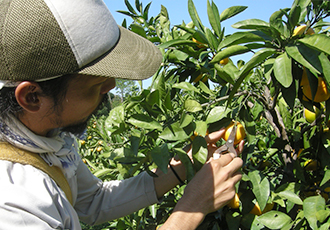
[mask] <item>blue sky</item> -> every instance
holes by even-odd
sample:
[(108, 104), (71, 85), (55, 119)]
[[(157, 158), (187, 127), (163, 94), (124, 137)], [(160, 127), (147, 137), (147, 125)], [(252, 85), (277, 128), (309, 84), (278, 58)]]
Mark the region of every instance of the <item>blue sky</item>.
[[(212, 0), (217, 6), (220, 13), (227, 8), (233, 6), (247, 6), (247, 9), (234, 17), (222, 22), (222, 27), (225, 27), (225, 35), (231, 34), (237, 31), (231, 25), (239, 21), (247, 19), (257, 18), (268, 22), (272, 13), (280, 9), (286, 8), (290, 8), (294, 0), (222, 0)], [(166, 7), (168, 11), (170, 19), (172, 25), (181, 24), (183, 20), (188, 24), (191, 20), (188, 11), (188, 0), (152, 0), (154, 1), (147, 0), (140, 0), (144, 7), (150, 2), (152, 2), (149, 12), (149, 16), (156, 16), (160, 11), (162, 5)], [(104, 0), (114, 17), (117, 23), (120, 25), (125, 17), (128, 21), (128, 25), (131, 22), (129, 17), (115, 11), (118, 10), (127, 10), (124, 0)], [(203, 24), (210, 28), (207, 15), (207, 0), (193, 0), (195, 6)], [(150, 79), (143, 83), (144, 87), (148, 87), (150, 84)], [(135, 7), (135, 0), (129, 0), (130, 4)]]
[[(222, 26), (226, 27), (227, 33), (232, 33), (235, 31), (231, 27), (231, 25), (238, 21), (246, 19), (256, 18), (268, 21), (268, 20), (272, 13), (282, 8), (291, 7), (293, 0), (224, 0), (216, 0), (212, 1), (217, 5), (220, 13), (227, 8), (233, 6), (246, 6), (248, 7), (245, 11), (238, 15), (224, 22), (223, 22)], [(140, 0), (144, 7), (150, 2), (152, 2), (149, 12), (149, 15), (156, 16), (160, 11), (162, 5), (166, 7), (170, 16), (170, 20), (173, 25), (177, 24), (181, 24), (182, 20), (183, 20), (187, 23), (191, 21), (188, 11), (188, 0), (156, 0), (152, 1), (148, 0)], [(104, 0), (109, 8), (118, 24), (121, 24), (122, 20), (127, 17), (115, 11), (118, 10), (127, 10), (125, 5), (124, 0)], [(207, 8), (207, 0), (193, 0), (199, 15), (204, 25), (208, 27)], [(129, 0), (132, 6), (135, 6), (135, 0)]]

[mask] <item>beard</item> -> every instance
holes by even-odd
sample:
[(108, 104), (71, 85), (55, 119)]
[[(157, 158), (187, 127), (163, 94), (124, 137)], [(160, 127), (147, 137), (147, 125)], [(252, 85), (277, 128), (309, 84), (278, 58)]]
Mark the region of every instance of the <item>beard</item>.
[(109, 96), (105, 95), (102, 100), (97, 107), (84, 121), (74, 124), (62, 128), (62, 132), (63, 131), (69, 132), (77, 136), (82, 136), (86, 130), (87, 127), (90, 119), (93, 117), (97, 117), (97, 115), (98, 111), (104, 107), (107, 103), (109, 103), (108, 97)]

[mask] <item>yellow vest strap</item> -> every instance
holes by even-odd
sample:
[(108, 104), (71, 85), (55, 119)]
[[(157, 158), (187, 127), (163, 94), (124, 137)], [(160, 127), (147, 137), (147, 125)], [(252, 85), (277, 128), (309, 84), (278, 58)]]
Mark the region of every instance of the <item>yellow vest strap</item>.
[(0, 142), (0, 160), (5, 160), (26, 165), (30, 165), (44, 172), (50, 176), (63, 191), (68, 199), (72, 206), (73, 204), (72, 195), (70, 186), (69, 186), (68, 182), (60, 168), (54, 166), (50, 166), (41, 158), (39, 154), (34, 153), (24, 150), (17, 148), (10, 144), (5, 142)]

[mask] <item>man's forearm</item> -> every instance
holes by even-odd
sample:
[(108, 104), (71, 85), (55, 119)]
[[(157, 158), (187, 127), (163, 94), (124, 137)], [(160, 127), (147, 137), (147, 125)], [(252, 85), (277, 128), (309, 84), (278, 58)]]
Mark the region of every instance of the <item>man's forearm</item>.
[[(178, 160), (172, 159), (170, 163), (172, 166), (173, 170), (168, 166), (168, 170), (167, 174), (163, 173), (159, 168), (155, 172), (158, 177), (154, 177), (155, 190), (158, 198), (162, 197), (165, 193), (172, 189), (177, 185), (180, 183), (180, 182), (177, 177), (178, 176), (183, 182), (186, 178), (186, 174), (184, 165)], [(173, 169), (177, 173), (177, 176), (174, 174)]]

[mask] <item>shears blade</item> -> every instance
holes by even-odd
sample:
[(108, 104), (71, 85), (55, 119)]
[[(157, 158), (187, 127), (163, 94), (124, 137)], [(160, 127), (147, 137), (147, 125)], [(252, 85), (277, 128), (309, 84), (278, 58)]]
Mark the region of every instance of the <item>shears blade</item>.
[(236, 150), (234, 146), (234, 142), (237, 128), (236, 124), (235, 124), (232, 129), (230, 134), (225, 144), (223, 145), (217, 149), (215, 151), (213, 155), (214, 160), (215, 159), (220, 158), (221, 154), (228, 153), (226, 152), (230, 152), (236, 155), (234, 156), (237, 156)]

